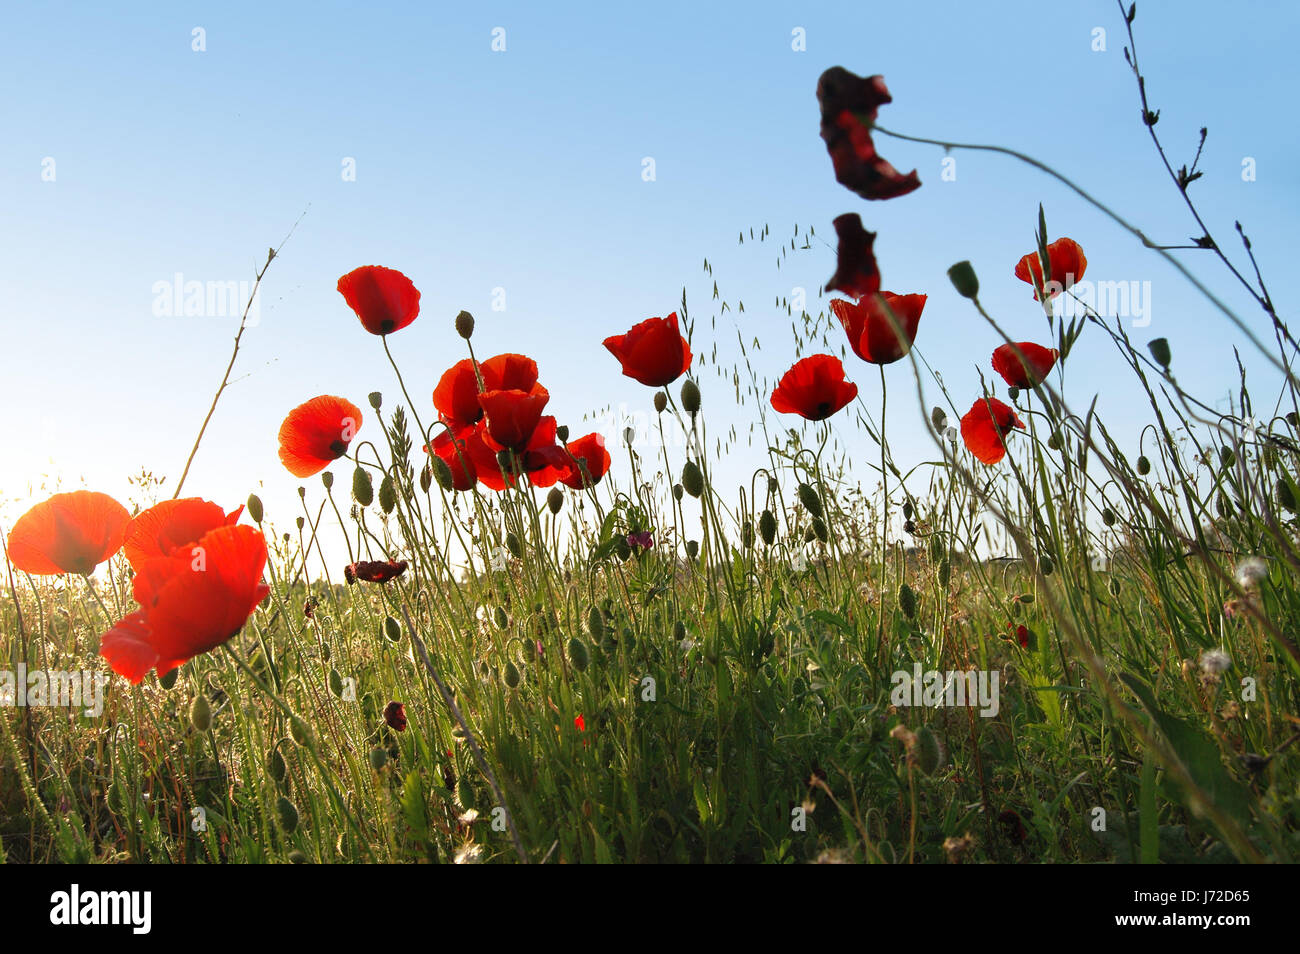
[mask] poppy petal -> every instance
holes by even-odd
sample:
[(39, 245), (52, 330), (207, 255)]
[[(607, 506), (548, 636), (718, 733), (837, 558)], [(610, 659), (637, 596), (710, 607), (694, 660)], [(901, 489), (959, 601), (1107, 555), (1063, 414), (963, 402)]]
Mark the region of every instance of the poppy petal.
[(14, 525), (7, 540), (7, 552), (13, 565), (24, 572), (40, 575), (54, 575), (66, 573), (88, 574), (120, 549), (124, 531), (131, 517), (122, 505), (106, 494), (88, 491), (75, 491), (55, 495), (27, 511)]
[(408, 277), (397, 270), (380, 266), (364, 266), (347, 273), (338, 280), (337, 288), (368, 331), (379, 336), (402, 329), (414, 321), (419, 312), (420, 293)]
[(321, 395), (292, 410), (282, 423), (279, 433), (279, 457), (293, 476), (304, 477), (312, 476), (346, 453), (349, 444), (361, 426), (363, 418), (359, 408), (342, 397)]
[(833, 222), (838, 236), (837, 257), (837, 269), (826, 285), (826, 291), (840, 290), (857, 300), (881, 290), (881, 279), (872, 248), (877, 234), (864, 229), (859, 215), (854, 212), (837, 217)]

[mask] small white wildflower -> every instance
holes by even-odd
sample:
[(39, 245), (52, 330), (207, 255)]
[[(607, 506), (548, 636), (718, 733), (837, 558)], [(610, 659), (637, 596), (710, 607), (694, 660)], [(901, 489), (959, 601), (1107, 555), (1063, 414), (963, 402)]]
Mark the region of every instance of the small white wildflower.
[(1261, 558), (1252, 556), (1245, 559), (1238, 564), (1235, 571), (1236, 579), (1239, 586), (1244, 589), (1250, 589), (1268, 577), (1269, 571), (1267, 563)]
[(1205, 675), (1217, 676), (1226, 671), (1231, 666), (1231, 660), (1228, 654), (1221, 648), (1204, 652), (1200, 658), (1200, 668)]
[(685, 638), (679, 642), (679, 649), (684, 653), (688, 652), (694, 648), (697, 642), (689, 638)]
[(459, 815), (457, 821), (463, 825), (469, 825), (476, 821), (479, 816), (478, 810), (471, 808)]
[(461, 848), (454, 857), (454, 864), (477, 864), (481, 862), (483, 854), (483, 850), (481, 846), (473, 844), (469, 844)]
[(791, 569), (797, 573), (801, 573), (808, 569), (808, 563), (806, 555), (802, 550), (797, 550), (790, 561)]
[(498, 547), (491, 554), (490, 566), (493, 571), (504, 571), (506, 568), (507, 556), (507, 552), (504, 547)]

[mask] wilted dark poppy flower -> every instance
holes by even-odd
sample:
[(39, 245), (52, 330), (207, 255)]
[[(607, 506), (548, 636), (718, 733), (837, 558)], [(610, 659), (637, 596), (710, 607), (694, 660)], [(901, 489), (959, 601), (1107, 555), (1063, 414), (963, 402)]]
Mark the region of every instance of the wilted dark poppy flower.
[(134, 567), (151, 558), (169, 556), (178, 549), (191, 547), (206, 533), (219, 527), (236, 524), (244, 509), (242, 505), (228, 514), (217, 504), (197, 498), (185, 498), (164, 501), (137, 514), (126, 526), (123, 541), (123, 554)]
[[(1014, 344), (1002, 344), (992, 353), (992, 367), (1010, 386), (1025, 389), (1032, 388), (1043, 381), (1050, 372), (1059, 357), (1059, 351), (1030, 342), (1021, 342)], [(1017, 349), (1023, 355), (1023, 359), (1017, 353)]]
[[(897, 361), (909, 352), (916, 336), (921, 315), (927, 300), (924, 294), (896, 295), (888, 291), (869, 295), (856, 303), (841, 299), (833, 299), (830, 303), (831, 309), (846, 330), (852, 350), (861, 358), (871, 363), (883, 365)], [(901, 338), (886, 310), (887, 305), (901, 327)]]
[(7, 539), (7, 552), (13, 565), (24, 572), (39, 575), (54, 575), (66, 573), (88, 574), (119, 550), (130, 515), (122, 505), (106, 494), (88, 491), (57, 494), (27, 511), (13, 526)]
[(267, 548), (262, 532), (250, 526), (221, 526), (203, 535), (192, 547), (175, 550), (170, 556), (147, 558), (137, 568), (132, 581), (133, 594), (141, 608), (116, 623), (101, 639), (100, 653), (117, 673), (137, 685), (152, 667), (162, 677), (192, 657), (214, 649), (234, 637), (270, 590), (261, 580), (267, 559)]
[(490, 390), (479, 395), (479, 402), (484, 411), (486, 423), (484, 437), (486, 444), (495, 450), (510, 450), (521, 452), (527, 447), (541, 419), (542, 412), (549, 400), (549, 393), (539, 385), (530, 392), (519, 390)]
[[(1051, 268), (1051, 275), (1044, 281), (1038, 251), (1024, 255), (1015, 268), (1015, 277), (1034, 286), (1036, 279), (1044, 284), (1049, 298), (1054, 297), (1070, 287), (1083, 277), (1087, 264), (1086, 256), (1077, 242), (1068, 238), (1061, 238), (1046, 247)], [(1037, 287), (1033, 297), (1038, 298)]]
[(279, 457), (291, 474), (299, 477), (312, 476), (346, 453), (348, 446), (362, 425), (362, 414), (355, 405), (343, 398), (325, 395), (316, 397), (291, 411), (282, 424), (279, 433)]
[(559, 479), (570, 488), (581, 490), (586, 485), (596, 485), (608, 471), (611, 464), (611, 456), (606, 448), (603, 436), (598, 433), (590, 433), (567, 443), (567, 452), (573, 459)]
[(782, 378), (771, 396), (771, 405), (777, 412), (798, 414), (809, 420), (817, 421), (825, 419), (840, 410), (858, 395), (857, 385), (847, 381), (841, 361), (832, 355), (821, 354), (805, 358), (796, 363)]
[(817, 95), (821, 108), (821, 135), (832, 159), (837, 181), (865, 199), (888, 199), (906, 194), (921, 186), (915, 170), (906, 175), (901, 174), (877, 152), (871, 137), (871, 128), (876, 119), (878, 106), (893, 102), (881, 75), (862, 78), (838, 66), (825, 70), (818, 82)]
[(404, 704), (396, 701), (390, 701), (385, 707), (383, 715), (385, 723), (391, 728), (399, 732), (404, 731), (408, 725)]
[(477, 469), (468, 445), (470, 441), (481, 443), (476, 427), (470, 426), (455, 432), (444, 431), (432, 440), (432, 451), (447, 464), (452, 476), (453, 490), (463, 492), (472, 489), (478, 480)]
[(360, 561), (345, 566), (344, 571), (345, 580), (349, 584), (353, 584), (358, 581), (383, 583), (400, 576), (406, 571), (408, 565), (406, 561)]
[(859, 299), (880, 291), (881, 281), (873, 250), (876, 233), (865, 231), (860, 218), (856, 213), (849, 213), (832, 220), (838, 235), (837, 258), (837, 270), (827, 283), (826, 291), (839, 290), (853, 298)]
[(385, 335), (405, 327), (414, 321), (419, 311), (420, 294), (409, 278), (399, 271), (381, 266), (364, 266), (347, 273), (338, 280), (337, 288), (368, 332), (378, 335)]
[(1006, 452), (1005, 436), (1014, 428), (1024, 429), (1024, 425), (1010, 407), (994, 397), (977, 399), (968, 412), (961, 420), (961, 434), (967, 448), (983, 463), (991, 465), (1002, 460)]
[(622, 373), (649, 387), (661, 387), (671, 383), (688, 370), (693, 359), (689, 345), (680, 333), (677, 314), (673, 312), (666, 318), (658, 317), (647, 319), (635, 325), (625, 334), (606, 338), (602, 344), (622, 363)]
[(1028, 649), (1030, 642), (1030, 634), (1028, 628), (1022, 624), (1016, 627), (1016, 638), (1022, 649)]

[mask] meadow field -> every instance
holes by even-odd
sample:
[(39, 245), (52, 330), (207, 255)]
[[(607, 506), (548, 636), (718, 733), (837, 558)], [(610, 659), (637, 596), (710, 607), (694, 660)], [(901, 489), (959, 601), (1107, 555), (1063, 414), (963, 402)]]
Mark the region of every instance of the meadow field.
[[(806, 300), (768, 303), (792, 328), (792, 343), (750, 335), (736, 300), (681, 297), (670, 314), (609, 313), (606, 327), (557, 327), (556, 335), (598, 340), (642, 426), (603, 432), (546, 412), (570, 382), (473, 315), (421, 310), (421, 276), (365, 261), (338, 278), (336, 311), (318, 319), (345, 348), (382, 354), (389, 371), (370, 394), (302, 393), (247, 428), (301, 484), (297, 510), (250, 496), (215, 500), (185, 470), (139, 480), (129, 502), (87, 487), (34, 498), (0, 535), (0, 860), (10, 863), (1288, 863), (1300, 856), (1300, 536), (1300, 347), (1278, 309), (1244, 226), (1212, 234), (1197, 198), (1224, 185), (1197, 167), (1202, 150), (1167, 146), (1137, 58), (1139, 14), (1123, 5), (1110, 13), (1132, 77), (1133, 114), (1151, 135), (1144, 163), (1182, 203), (1179, 221), (1136, 223), (1106, 205), (1106, 185), (1058, 174), (1050, 156), (904, 135), (909, 91), (831, 64), (806, 99), (832, 162), (809, 171), (843, 185), (844, 214), (784, 231), (745, 224), (737, 244), (822, 263), (827, 281)], [(932, 289), (894, 288), (889, 230), (870, 231), (874, 210), (932, 185), (885, 160), (905, 148), (917, 154), (995, 153), (1014, 175), (1033, 170), (1036, 194), (1005, 214), (1024, 223), (1023, 256), (991, 263), (972, 238), (970, 261), (930, 261)], [(1177, 271), (1220, 330), (1224, 366), (1240, 369), (1231, 407), (1180, 377), (1180, 339), (1171, 324), (1157, 337), (1134, 327), (1129, 298), (1087, 270), (1092, 240), (1051, 211), (1064, 194), (1104, 214), (1133, 254)], [(928, 339), (962, 335), (983, 386), (952, 390), (922, 355)], [(246, 311), (227, 364), (194, 370), (198, 390), (225, 367), (189, 459), (201, 459), (245, 340)], [(883, 422), (905, 406), (927, 451), (896, 455)], [(1096, 393), (1122, 378), (1143, 399), (1109, 422), (1096, 410)], [(438, 358), (403, 347), (414, 323), (438, 328)], [(722, 477), (747, 437), (759, 463), (742, 483)], [(1011, 288), (1024, 304), (1016, 317), (986, 307), (990, 290)], [(941, 285), (959, 295), (964, 312), (925, 310)], [(779, 350), (783, 373), (770, 379), (749, 358)], [(274, 282), (278, 250), (262, 258), (256, 283)], [(740, 358), (719, 364), (717, 343), (734, 341)], [(1190, 245), (1148, 238), (1196, 231)], [(1206, 284), (1230, 278), (1231, 299)]]

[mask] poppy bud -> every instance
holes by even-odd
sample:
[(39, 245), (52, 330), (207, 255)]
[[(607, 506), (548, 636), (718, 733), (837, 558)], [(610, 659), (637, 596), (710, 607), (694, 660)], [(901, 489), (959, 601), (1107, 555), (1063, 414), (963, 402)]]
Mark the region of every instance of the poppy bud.
[(922, 725), (916, 733), (916, 748), (917, 764), (921, 771), (928, 776), (934, 774), (943, 766), (944, 758), (942, 747), (937, 737), (928, 726)]
[(1150, 473), (1151, 469), (1151, 464), (1149, 460), (1146, 456), (1139, 456), (1136, 467), (1137, 473), (1144, 476)]
[(979, 289), (979, 282), (970, 261), (962, 261), (950, 267), (948, 271), (949, 278), (959, 295), (973, 300), (977, 298)]
[(698, 557), (699, 549), (698, 541), (690, 540), (686, 542), (685, 549), (689, 559), (694, 560)]
[(828, 529), (823, 519), (819, 517), (815, 517), (812, 521), (811, 529), (817, 540), (824, 543), (828, 541)]
[(760, 534), (765, 544), (769, 546), (773, 543), (776, 535), (777, 527), (776, 519), (772, 511), (764, 509), (760, 517), (759, 526)]
[(1300, 426), (1300, 416), (1294, 410), (1285, 414), (1285, 419), (1289, 425), (1293, 428)]
[(1109, 508), (1104, 508), (1102, 512), (1102, 519), (1104, 524), (1108, 527), (1113, 526), (1116, 521), (1116, 516), (1113, 510)]
[(1014, 401), (1018, 398), (1019, 393), (1020, 389), (1016, 386), (1012, 386), (1008, 388), (1008, 396), (1009, 400)]
[(189, 716), (192, 727), (199, 732), (205, 732), (210, 729), (212, 722), (212, 714), (210, 706), (205, 696), (201, 693), (193, 700), (190, 710)]
[(329, 687), (332, 694), (338, 698), (342, 698), (344, 687), (342, 678), (337, 669), (331, 668), (328, 677)]
[(1236, 460), (1235, 454), (1231, 448), (1227, 447), (1221, 447), (1219, 454), (1221, 467), (1228, 468), (1232, 467)]
[(742, 544), (745, 549), (749, 549), (753, 547), (754, 543), (754, 529), (752, 521), (747, 520), (743, 524), (741, 530), (741, 536)]
[(1112, 596), (1119, 597), (1121, 590), (1120, 581), (1116, 578), (1112, 577), (1109, 583), (1109, 590)]
[(619, 559), (625, 562), (631, 557), (631, 546), (624, 535), (619, 534), (614, 537), (614, 550)]
[(933, 536), (930, 541), (929, 548), (930, 559), (936, 562), (946, 558), (946, 549), (942, 540), (939, 536)]
[(1233, 509), (1226, 495), (1220, 493), (1216, 505), (1216, 511), (1221, 518), (1230, 518), (1233, 514)]
[(519, 670), (513, 661), (507, 661), (503, 676), (506, 686), (512, 689), (517, 688), (521, 681), (521, 675)]
[(696, 498), (700, 498), (704, 489), (704, 482), (703, 475), (698, 465), (693, 461), (688, 460), (683, 468), (681, 479), (681, 485), (687, 493)]
[(374, 494), (372, 482), (369, 473), (359, 464), (354, 471), (352, 486), (352, 497), (363, 507), (369, 506), (373, 501)]
[(594, 605), (588, 610), (587, 622), (588, 630), (593, 640), (598, 641), (602, 640), (605, 633), (604, 621), (599, 607)]
[(903, 529), (907, 534), (915, 534), (916, 528), (915, 522), (909, 519), (904, 522)]
[(159, 685), (165, 690), (171, 690), (174, 686), (178, 677), (179, 669), (173, 669), (164, 676), (159, 678)]
[(679, 483), (673, 485), (673, 493), (675, 500), (680, 501), (683, 496), (683, 486)]
[(464, 339), (469, 340), (472, 336), (474, 329), (474, 317), (468, 312), (462, 309), (455, 318), (455, 327), (458, 334)]
[(947, 423), (947, 416), (943, 409), (936, 406), (932, 409), (931, 416), (931, 421), (936, 431), (941, 433), (945, 430)]
[(904, 502), (902, 509), (904, 517), (909, 520), (914, 516), (914, 508), (910, 499)]
[(1290, 483), (1285, 476), (1278, 478), (1276, 484), (1276, 496), (1279, 504), (1284, 508), (1290, 511), (1295, 511), (1297, 506), (1295, 494)]
[(570, 660), (577, 671), (582, 672), (587, 669), (590, 661), (589, 652), (584, 642), (576, 637), (569, 640), (568, 649)]
[(563, 493), (558, 487), (552, 487), (547, 496), (546, 500), (548, 508), (553, 515), (558, 515), (563, 505), (564, 498)]
[(450, 467), (445, 460), (440, 457), (435, 456), (430, 461), (430, 465), (432, 474), (440, 486), (446, 491), (452, 491), (454, 488), (454, 478)]
[(334, 481), (334, 475), (329, 471), (324, 471), (321, 475), (322, 484), (328, 492), (332, 488)]
[(401, 637), (401, 630), (400, 625), (396, 619), (391, 616), (387, 616), (384, 621), (383, 627), (385, 636), (392, 642), (398, 642)]
[(938, 579), (941, 586), (947, 587), (951, 578), (951, 564), (949, 560), (945, 558), (940, 563), (938, 569)]
[(294, 716), (290, 723), (290, 735), (297, 744), (307, 747), (311, 746), (313, 741), (311, 730), (301, 718)]
[(262, 502), (258, 496), (254, 494), (250, 494), (248, 498), (246, 506), (249, 516), (256, 523), (260, 525), (263, 519), (263, 507)]
[(377, 747), (370, 750), (369, 757), (369, 761), (372, 767), (376, 771), (380, 771), (386, 764), (388, 760), (388, 753), (382, 748)]
[(907, 583), (903, 583), (900, 587), (898, 594), (899, 607), (908, 619), (914, 618), (917, 608), (917, 601), (916, 594)]
[(657, 413), (661, 413), (667, 408), (667, 397), (665, 393), (661, 391), (655, 393), (653, 400), (654, 407)]
[(1058, 450), (1063, 446), (1063, 439), (1059, 431), (1054, 431), (1049, 436), (1047, 443), (1048, 449)]
[(798, 487), (798, 497), (803, 505), (813, 517), (821, 517), (823, 514), (822, 504), (819, 496), (813, 488), (807, 484), (801, 483)]
[(287, 834), (292, 834), (297, 828), (299, 821), (299, 813), (291, 801), (286, 796), (280, 796), (277, 802), (277, 812), (280, 823)]
[(1163, 369), (1167, 371), (1171, 362), (1171, 348), (1166, 338), (1161, 337), (1156, 339), (1151, 340), (1148, 344), (1148, 348), (1152, 356), (1155, 360)]
[(428, 493), (432, 485), (433, 477), (433, 473), (431, 467), (427, 464), (420, 470), (420, 484), (421, 492)]
[(816, 534), (812, 526), (808, 526), (804, 532), (803, 539), (805, 543), (812, 543), (816, 538)]
[(368, 396), (369, 403), (374, 409), (379, 410), (382, 405), (382, 393), (377, 391), (375, 392), (371, 392)]
[(332, 655), (332, 651), (328, 642), (326, 641), (322, 641), (321, 648), (322, 657), (324, 661), (328, 662)]
[(395, 485), (390, 475), (385, 475), (380, 485), (379, 492), (379, 501), (381, 509), (384, 514), (391, 514), (396, 505), (396, 494)]
[(494, 611), (494, 621), (499, 629), (505, 629), (508, 624), (508, 617), (505, 609), (501, 606), (497, 606)]
[(701, 409), (701, 394), (699, 388), (693, 380), (687, 378), (683, 383), (680, 394), (683, 409), (693, 416)]
[(512, 530), (506, 534), (505, 541), (505, 545), (508, 551), (516, 558), (522, 558), (523, 553), (521, 543), (517, 535)]
[(267, 771), (278, 784), (283, 783), (287, 775), (287, 765), (277, 746), (270, 751), (267, 760)]
[(562, 443), (567, 442), (570, 433), (568, 425), (559, 425), (556, 429), (556, 438)]

